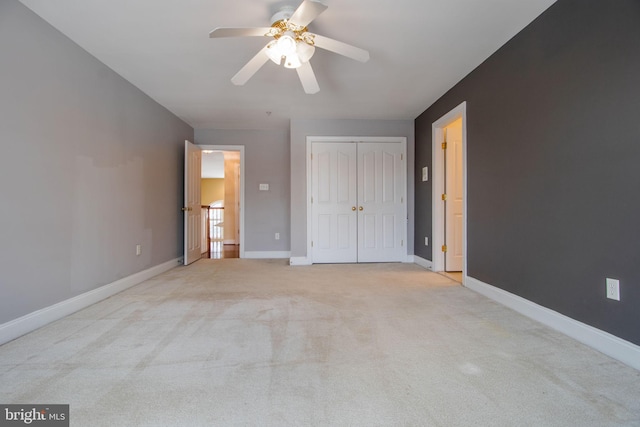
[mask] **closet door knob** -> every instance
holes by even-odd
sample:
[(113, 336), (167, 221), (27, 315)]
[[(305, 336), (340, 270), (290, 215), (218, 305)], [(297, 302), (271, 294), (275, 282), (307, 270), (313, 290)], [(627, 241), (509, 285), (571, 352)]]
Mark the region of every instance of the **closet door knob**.
[(359, 208), (359, 211), (363, 211), (363, 207), (361, 205)]
[(354, 205), (352, 208), (352, 211), (356, 211), (356, 207)]

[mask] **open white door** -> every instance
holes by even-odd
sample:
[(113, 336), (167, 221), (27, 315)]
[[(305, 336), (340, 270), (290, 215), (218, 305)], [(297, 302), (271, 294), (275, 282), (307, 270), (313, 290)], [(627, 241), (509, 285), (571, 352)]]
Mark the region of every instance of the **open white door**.
[(463, 263), (463, 177), (462, 138), (462, 120), (461, 118), (446, 127), (446, 140), (447, 146), (445, 156), (446, 167), (445, 190), (447, 197), (445, 204), (445, 216), (446, 220), (445, 241), (447, 248), (445, 255), (445, 270), (451, 272), (462, 271)]
[(201, 171), (202, 153), (200, 148), (186, 140), (185, 142), (185, 166), (184, 189), (184, 206), (182, 210), (184, 211), (184, 265), (187, 265), (201, 258), (201, 227), (202, 223), (201, 218)]
[[(467, 191), (466, 180), (466, 102), (463, 102), (432, 124), (432, 157), (433, 161), (432, 180), (432, 267), (434, 271), (462, 271), (464, 280), (466, 273), (466, 234), (466, 198)], [(446, 176), (449, 172), (453, 176)], [(443, 145), (446, 137), (447, 143)]]

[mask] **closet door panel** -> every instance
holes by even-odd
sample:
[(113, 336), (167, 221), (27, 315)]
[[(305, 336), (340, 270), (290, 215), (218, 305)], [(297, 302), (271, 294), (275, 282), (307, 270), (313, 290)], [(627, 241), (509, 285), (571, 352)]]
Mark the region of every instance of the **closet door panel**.
[(357, 211), (356, 206), (357, 200), (356, 189), (356, 145), (352, 143), (323, 143), (312, 143), (312, 159), (311, 163), (312, 183), (311, 205), (312, 211), (312, 263), (342, 263), (357, 262)]
[(363, 142), (358, 144), (358, 182), (359, 212), (358, 223), (358, 262), (384, 262), (403, 261), (405, 252), (403, 234), (406, 222), (404, 202), (404, 164), (403, 160), (404, 148), (401, 143), (373, 143)]

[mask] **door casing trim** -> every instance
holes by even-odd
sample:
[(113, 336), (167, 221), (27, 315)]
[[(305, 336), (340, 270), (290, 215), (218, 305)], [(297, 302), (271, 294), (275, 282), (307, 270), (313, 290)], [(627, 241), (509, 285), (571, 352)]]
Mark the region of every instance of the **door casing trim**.
[(240, 161), (239, 165), (240, 169), (240, 181), (239, 185), (240, 195), (240, 227), (239, 246), (240, 244), (239, 253), (239, 258), (245, 258), (245, 251), (246, 247), (245, 242), (245, 217), (244, 213), (245, 207), (245, 145), (226, 145), (198, 144), (199, 147), (204, 150), (227, 151), (238, 151), (240, 154)]
[(457, 119), (462, 118), (463, 175), (463, 268), (462, 272), (463, 284), (467, 273), (467, 261), (468, 257), (467, 244), (467, 224), (468, 220), (467, 209), (467, 129), (466, 100), (450, 111), (432, 124), (432, 244), (432, 271), (444, 271), (445, 258), (441, 248), (445, 240), (444, 217), (445, 219), (444, 205), (440, 197), (444, 192), (444, 155), (440, 144), (443, 139), (443, 129)]

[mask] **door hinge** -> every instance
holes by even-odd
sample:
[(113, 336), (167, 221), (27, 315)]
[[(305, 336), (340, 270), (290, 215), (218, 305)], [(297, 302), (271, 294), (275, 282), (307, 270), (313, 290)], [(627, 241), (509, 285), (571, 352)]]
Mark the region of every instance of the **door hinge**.
[(402, 239), (401, 241), (401, 247), (405, 246), (404, 245), (404, 241)]
[(447, 143), (446, 141), (442, 143), (442, 149), (445, 150), (447, 149)]
[(441, 198), (444, 202), (445, 201), (447, 200), (447, 196), (446, 194), (442, 194)]
[(315, 246), (314, 245), (313, 241), (311, 241), (311, 247)]
[(403, 160), (403, 154), (401, 154), (401, 160)]
[(404, 197), (401, 197), (401, 203), (404, 203)]
[(311, 160), (313, 160), (313, 152), (311, 155)]
[(444, 245), (442, 247), (442, 252), (447, 252), (447, 247), (448, 246)]
[(312, 196), (311, 198), (311, 204), (315, 203), (314, 202), (314, 200)]

